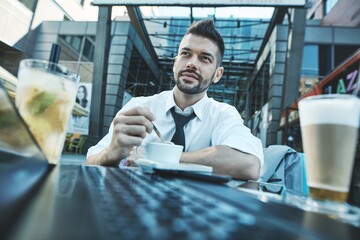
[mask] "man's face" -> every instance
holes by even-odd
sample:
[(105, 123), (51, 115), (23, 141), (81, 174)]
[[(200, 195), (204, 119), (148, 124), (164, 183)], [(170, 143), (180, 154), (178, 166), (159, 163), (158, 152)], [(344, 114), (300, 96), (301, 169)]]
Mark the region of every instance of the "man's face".
[(216, 83), (221, 78), (223, 71), (223, 67), (217, 67), (218, 63), (218, 57), (219, 51), (217, 45), (210, 40), (206, 38), (191, 34), (187, 34), (180, 43), (178, 55), (175, 60), (173, 69), (175, 82), (178, 88), (183, 92), (187, 94), (197, 94), (206, 91), (212, 82)]

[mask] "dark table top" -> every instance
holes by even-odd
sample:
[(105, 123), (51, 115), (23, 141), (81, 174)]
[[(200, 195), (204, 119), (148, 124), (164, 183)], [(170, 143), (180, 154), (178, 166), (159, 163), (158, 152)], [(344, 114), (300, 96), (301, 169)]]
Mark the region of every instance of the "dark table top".
[[(91, 197), (87, 189), (83, 175), (81, 163), (84, 161), (84, 157), (76, 157), (66, 156), (59, 166), (54, 167), (32, 199), (27, 205), (26, 210), (19, 218), (11, 235), (15, 239), (64, 239), (64, 237), (76, 239), (95, 239), (104, 236), (110, 236), (107, 232), (99, 234), (93, 210), (94, 207), (90, 201)], [(322, 214), (305, 211), (294, 205), (289, 204), (283, 195), (243, 191), (236, 188), (223, 185), (187, 179), (177, 179), (176, 183), (179, 188), (189, 189), (193, 192), (199, 192), (199, 195), (214, 199), (219, 203), (223, 202), (230, 205), (239, 211), (255, 217), (253, 231), (258, 231), (256, 235), (232, 236), (234, 238), (259, 239), (262, 235), (264, 239), (277, 233), (284, 239), (360, 239), (360, 228)], [(104, 173), (104, 181), (108, 168), (100, 167)], [(131, 171), (140, 172), (138, 168), (131, 168)], [(62, 206), (60, 213), (57, 207), (60, 202)], [(119, 221), (124, 216), (117, 216)], [(176, 237), (175, 233), (172, 237)]]

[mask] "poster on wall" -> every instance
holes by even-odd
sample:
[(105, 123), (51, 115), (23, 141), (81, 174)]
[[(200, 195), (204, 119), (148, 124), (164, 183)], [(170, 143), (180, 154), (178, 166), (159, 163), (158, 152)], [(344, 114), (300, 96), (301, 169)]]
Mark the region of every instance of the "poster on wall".
[(90, 114), (91, 96), (92, 84), (90, 83), (80, 83), (77, 92), (74, 109), (70, 118), (68, 128), (68, 133), (84, 135), (88, 135), (89, 129)]

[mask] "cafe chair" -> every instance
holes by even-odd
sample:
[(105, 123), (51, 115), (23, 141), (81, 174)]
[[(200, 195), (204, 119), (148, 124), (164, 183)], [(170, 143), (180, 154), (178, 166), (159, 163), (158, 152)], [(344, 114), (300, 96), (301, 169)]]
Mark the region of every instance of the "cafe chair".
[(264, 165), (261, 170), (259, 181), (277, 184), (285, 186), (286, 189), (298, 194), (304, 195), (308, 195), (309, 191), (306, 178), (304, 155), (303, 153), (299, 152), (288, 146), (284, 145), (270, 145), (264, 149)]
[(82, 135), (78, 138), (72, 138), (69, 145), (69, 149), (70, 151), (75, 153), (76, 154), (81, 154), (82, 152), (82, 148), (87, 138), (85, 135)]
[(67, 133), (66, 136), (64, 143), (63, 149), (63, 153), (64, 152), (68, 151), (71, 140), (73, 136), (73, 134), (71, 133)]

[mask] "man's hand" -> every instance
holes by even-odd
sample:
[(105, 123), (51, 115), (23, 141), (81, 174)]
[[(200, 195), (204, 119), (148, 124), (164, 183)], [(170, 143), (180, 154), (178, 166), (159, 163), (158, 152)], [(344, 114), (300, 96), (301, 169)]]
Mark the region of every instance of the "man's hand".
[(151, 133), (153, 129), (152, 121), (156, 120), (155, 118), (148, 108), (136, 107), (120, 113), (114, 118), (113, 123), (114, 126), (113, 133), (110, 145), (100, 153), (90, 156), (87, 160), (87, 164), (107, 165), (111, 166), (115, 166), (119, 164), (120, 160), (128, 156), (130, 152), (133, 147), (141, 145), (142, 141), (146, 136), (147, 133)]

